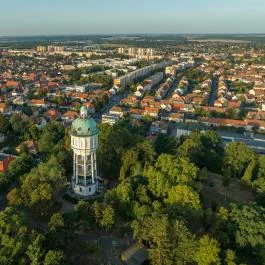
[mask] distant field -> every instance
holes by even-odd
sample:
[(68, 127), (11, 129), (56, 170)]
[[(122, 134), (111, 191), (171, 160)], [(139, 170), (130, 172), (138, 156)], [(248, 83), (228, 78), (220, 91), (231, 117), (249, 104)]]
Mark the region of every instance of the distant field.
[(193, 39), (188, 38), (187, 41), (194, 42), (215, 42), (230, 43), (249, 43), (252, 41), (242, 40), (226, 39), (199, 39), (191, 38)]

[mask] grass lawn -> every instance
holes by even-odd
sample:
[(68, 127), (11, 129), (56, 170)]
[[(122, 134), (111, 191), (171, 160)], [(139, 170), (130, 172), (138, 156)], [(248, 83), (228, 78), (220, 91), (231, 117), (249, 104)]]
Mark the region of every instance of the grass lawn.
[(230, 203), (249, 204), (254, 201), (254, 196), (250, 188), (243, 186), (239, 179), (233, 178), (229, 186), (223, 186), (223, 176), (209, 172), (209, 178), (208, 185), (205, 186), (201, 193), (203, 201), (203, 207), (208, 208), (212, 206), (212, 200), (216, 202), (218, 207), (223, 206), (227, 207)]

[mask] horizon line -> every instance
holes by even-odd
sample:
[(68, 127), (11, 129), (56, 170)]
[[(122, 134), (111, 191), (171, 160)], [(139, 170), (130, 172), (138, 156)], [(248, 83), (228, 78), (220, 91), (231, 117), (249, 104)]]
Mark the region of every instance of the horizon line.
[(146, 35), (153, 36), (174, 35), (184, 36), (187, 35), (243, 35), (264, 35), (265, 37), (265, 32), (263, 33), (258, 32), (256, 33), (251, 33), (247, 32), (243, 33), (211, 33), (213, 32), (207, 33), (172, 33), (168, 32), (170, 33), (82, 33), (78, 34), (72, 33), (68, 33), (62, 34), (64, 33), (52, 34), (26, 34), (18, 35), (14, 34), (8, 35), (1, 35), (0, 33), (0, 38), (19, 37), (43, 37), (62, 36), (131, 36), (135, 35), (146, 36)]

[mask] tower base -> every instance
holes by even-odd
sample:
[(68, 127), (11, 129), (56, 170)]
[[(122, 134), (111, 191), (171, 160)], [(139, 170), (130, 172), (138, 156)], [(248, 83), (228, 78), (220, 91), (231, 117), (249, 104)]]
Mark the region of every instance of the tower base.
[(97, 180), (94, 184), (90, 184), (85, 186), (84, 185), (76, 184), (73, 182), (72, 183), (72, 188), (75, 194), (79, 195), (80, 196), (85, 196), (83, 197), (91, 196), (95, 195), (98, 190), (98, 184)]

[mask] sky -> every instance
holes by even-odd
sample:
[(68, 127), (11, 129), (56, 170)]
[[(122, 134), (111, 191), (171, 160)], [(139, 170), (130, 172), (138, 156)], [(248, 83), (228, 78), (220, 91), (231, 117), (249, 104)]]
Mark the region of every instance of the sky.
[(265, 0), (0, 0), (0, 36), (42, 35), (73, 34), (123, 34), (146, 33), (154, 34), (169, 33), (184, 34), (192, 33), (196, 34), (201, 33), (265, 33)]

